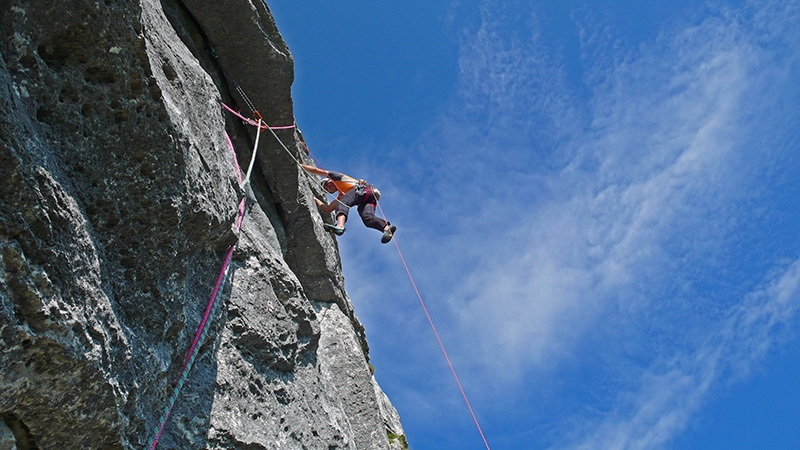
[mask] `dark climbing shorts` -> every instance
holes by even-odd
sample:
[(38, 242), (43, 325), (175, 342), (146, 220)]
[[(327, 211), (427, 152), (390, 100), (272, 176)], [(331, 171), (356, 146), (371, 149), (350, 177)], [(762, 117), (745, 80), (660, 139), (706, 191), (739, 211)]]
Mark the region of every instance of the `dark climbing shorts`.
[(376, 216), (377, 199), (374, 197), (372, 188), (368, 187), (365, 193), (360, 194), (358, 188), (354, 188), (345, 193), (337, 203), (336, 216), (344, 215), (347, 220), (350, 207), (356, 206), (359, 214), (365, 226), (381, 231), (383, 231), (387, 223), (381, 218)]

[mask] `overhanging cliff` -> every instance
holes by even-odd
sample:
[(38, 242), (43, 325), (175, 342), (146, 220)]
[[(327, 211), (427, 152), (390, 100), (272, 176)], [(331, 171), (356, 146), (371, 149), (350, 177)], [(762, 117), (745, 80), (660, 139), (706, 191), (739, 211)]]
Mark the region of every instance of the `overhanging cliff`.
[[(324, 231), (313, 198), (324, 193), (298, 169), (295, 159), (306, 162), (300, 135), (291, 129), (276, 131), (288, 151), (269, 135), (263, 135), (250, 186), (240, 188), (227, 134), (241, 163), (249, 161), (255, 130), (222, 111), (220, 101), (248, 112), (240, 88), (270, 125), (294, 123), (291, 95), (294, 62), (265, 4), (259, 0), (177, 0), (32, 2), (21, 0), (0, 0), (0, 108), (0, 335), (0, 443), (22, 448), (144, 448), (156, 429), (214, 286), (227, 249), (236, 242), (231, 266), (206, 338), (158, 444), (164, 448), (330, 448), (369, 449), (402, 448), (402, 428), (397, 414), (369, 372), (367, 341), (345, 290), (336, 240)], [(234, 227), (242, 197), (248, 198), (241, 230)]]

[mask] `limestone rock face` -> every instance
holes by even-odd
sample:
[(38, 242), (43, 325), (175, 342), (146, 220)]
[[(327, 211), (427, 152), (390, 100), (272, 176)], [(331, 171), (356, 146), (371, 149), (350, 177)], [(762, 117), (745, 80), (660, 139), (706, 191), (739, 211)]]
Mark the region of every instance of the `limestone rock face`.
[[(346, 293), (335, 239), (322, 230), (322, 219), (313, 202), (323, 192), (296, 164), (308, 161), (300, 134), (293, 129), (262, 133), (255, 170), (244, 188), (238, 180), (250, 159), (256, 131), (219, 107), (222, 101), (249, 116), (255, 108), (269, 125), (292, 125), (293, 60), (266, 5), (262, 0), (73, 0), (54, 2), (0, 0), (0, 291), (0, 448), (145, 448), (157, 430), (229, 249), (234, 245), (233, 257), (207, 324), (208, 331), (158, 442), (159, 448), (268, 449), (403, 449), (400, 418), (370, 373), (366, 336)], [(241, 228), (236, 226), (242, 197), (245, 207)]]

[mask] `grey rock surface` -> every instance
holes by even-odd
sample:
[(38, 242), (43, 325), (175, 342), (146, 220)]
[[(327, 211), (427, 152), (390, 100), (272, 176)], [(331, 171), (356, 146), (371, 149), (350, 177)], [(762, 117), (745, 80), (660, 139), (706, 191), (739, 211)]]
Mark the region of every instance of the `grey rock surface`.
[[(204, 341), (160, 439), (158, 448), (269, 449), (401, 449), (402, 427), (398, 415), (369, 372), (367, 339), (345, 290), (336, 240), (324, 231), (313, 198), (324, 193), (296, 164), (307, 161), (300, 134), (291, 129), (261, 136), (256, 169), (248, 186), (240, 187), (236, 160), (245, 167), (250, 158), (256, 132), (219, 108), (222, 101), (248, 114), (252, 105), (271, 126), (292, 124), (293, 59), (265, 3), (251, 0), (177, 0), (32, 2), (24, 0), (0, 0), (0, 215), (0, 448), (144, 448), (157, 428), (230, 246), (236, 248)], [(247, 197), (241, 230), (236, 227), (239, 200)]]

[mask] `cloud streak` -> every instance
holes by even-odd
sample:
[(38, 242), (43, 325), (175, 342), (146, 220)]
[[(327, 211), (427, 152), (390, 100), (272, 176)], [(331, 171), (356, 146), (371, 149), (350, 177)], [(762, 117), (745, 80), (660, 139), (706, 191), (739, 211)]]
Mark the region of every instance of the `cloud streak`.
[[(560, 99), (537, 103), (562, 106), (546, 111), (552, 118), (542, 123), (562, 123), (571, 139), (560, 144), (553, 154), (573, 156), (559, 167), (556, 160), (518, 176), (535, 178), (548, 195), (519, 206), (520, 196), (494, 196), (488, 188), (476, 210), (491, 226), (484, 230), (489, 240), (479, 252), (486, 257), (472, 273), (474, 281), (459, 297), (472, 299), (462, 313), (464, 329), (481, 329), (486, 351), (497, 355), (497, 348), (508, 348), (506, 368), (521, 357), (551, 365), (546, 353), (563, 351), (560, 344), (581, 336), (574, 323), (591, 326), (610, 302), (638, 301), (636, 280), (653, 279), (677, 252), (695, 251), (711, 238), (713, 247), (726, 232), (725, 220), (735, 200), (735, 185), (748, 174), (737, 173), (730, 163), (744, 149), (737, 145), (736, 127), (747, 84), (741, 74), (752, 61), (748, 53), (712, 28), (704, 32), (713, 37), (714, 43), (696, 48), (697, 42), (708, 42), (707, 36), (699, 36), (672, 49), (685, 36), (679, 35), (661, 49), (615, 68), (606, 85), (595, 86), (595, 99), (589, 110), (590, 124), (570, 122), (573, 109), (565, 88), (545, 92)], [(508, 106), (499, 103), (497, 117), (502, 117), (508, 108), (512, 117), (519, 116), (517, 103), (529, 104), (530, 96), (506, 94), (504, 85), (499, 87)], [(487, 172), (494, 178), (502, 176), (515, 192), (525, 192), (524, 184), (514, 176), (513, 165)], [(483, 39), (480, 31), (469, 51), (494, 53), (498, 44), (479, 46)], [(480, 161), (480, 154), (508, 152), (508, 148), (482, 148), (471, 159)], [(515, 47), (516, 39), (511, 39), (507, 52), (525, 54), (530, 46)], [(536, 79), (551, 63), (544, 58), (536, 58), (544, 66), (530, 69)], [(493, 330), (508, 329), (505, 342), (493, 341)], [(523, 77), (529, 74), (516, 65), (505, 75)], [(489, 57), (464, 57), (468, 61), (484, 61)], [(483, 85), (466, 93), (488, 89)], [(516, 226), (495, 226), (505, 221)], [(529, 349), (524, 355), (519, 350), (522, 345)], [(557, 330), (569, 329), (568, 336)]]
[(785, 337), (775, 330), (795, 321), (800, 303), (800, 261), (796, 261), (775, 278), (768, 279), (732, 310), (727, 318), (721, 322), (697, 348), (687, 353), (677, 353), (656, 363), (642, 372), (635, 390), (621, 393), (618, 406), (595, 423), (580, 423), (580, 430), (591, 430), (569, 447), (579, 449), (645, 449), (660, 448), (671, 441), (675, 435), (684, 430), (691, 419), (720, 385), (747, 376), (755, 364), (764, 358), (768, 350)]
[[(396, 214), (407, 222), (398, 235), (425, 296), (429, 298), (441, 331), (467, 386), (481, 386), (473, 404), (513, 422), (516, 406), (550, 429), (545, 441), (557, 448), (658, 448), (669, 444), (724, 384), (744, 377), (783, 336), (776, 330), (797, 323), (799, 264), (791, 252), (754, 255), (753, 248), (770, 239), (759, 225), (774, 218), (781, 206), (767, 196), (779, 188), (763, 178), (791, 159), (783, 130), (800, 125), (780, 113), (797, 99), (799, 7), (778, 2), (756, 2), (735, 10), (709, 7), (699, 20), (666, 26), (656, 41), (623, 48), (608, 30), (589, 18), (577, 19), (583, 54), (592, 56), (583, 87), (569, 86), (555, 48), (545, 45), (535, 12), (517, 4), (485, 2), (478, 22), (464, 29), (459, 64), (460, 98), (436, 126), (424, 133), (414, 153), (421, 162), (405, 175), (411, 183), (389, 183)], [(382, 285), (407, 283), (401, 276), (376, 282), (348, 274), (372, 298)], [(424, 326), (399, 309), (409, 334), (428, 340)], [(420, 344), (413, 357), (437, 358), (435, 351)], [(361, 256), (368, 252), (354, 243), (344, 251)], [(566, 401), (570, 390), (583, 392), (585, 399)], [(526, 404), (531, 398), (546, 399), (536, 407)], [(370, 259), (392, 264), (370, 251)], [(435, 392), (440, 383), (428, 381), (426, 386)], [(598, 379), (609, 381), (602, 387), (591, 384)], [(545, 420), (555, 414), (569, 419)]]

